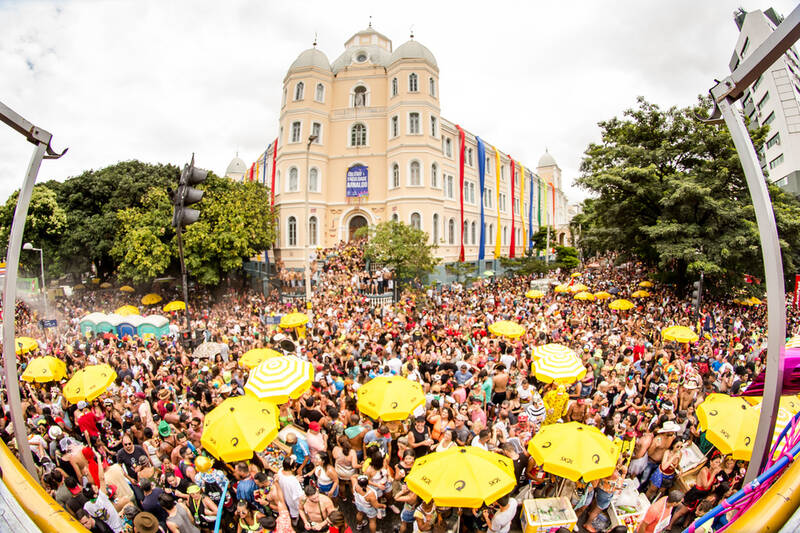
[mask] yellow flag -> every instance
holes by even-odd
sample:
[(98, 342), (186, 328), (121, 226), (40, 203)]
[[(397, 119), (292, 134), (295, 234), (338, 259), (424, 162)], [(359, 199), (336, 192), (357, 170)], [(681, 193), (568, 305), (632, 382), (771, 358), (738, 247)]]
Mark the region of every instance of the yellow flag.
[(524, 255), (528, 247), (528, 241), (525, 229), (525, 167), (520, 163), (518, 163), (520, 170), (520, 213), (522, 233), (522, 250)]
[(500, 204), (499, 200), (500, 196), (501, 166), (499, 152), (496, 147), (494, 148), (496, 159), (496, 198), (497, 220), (497, 228), (494, 253), (495, 259), (499, 259), (501, 254), (501, 238), (502, 232), (501, 227)]

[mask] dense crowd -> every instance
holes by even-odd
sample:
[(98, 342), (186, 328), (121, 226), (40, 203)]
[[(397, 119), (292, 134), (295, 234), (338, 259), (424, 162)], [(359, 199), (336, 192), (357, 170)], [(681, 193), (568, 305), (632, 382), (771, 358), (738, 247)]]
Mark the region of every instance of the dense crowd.
[[(568, 496), (585, 531), (609, 530), (607, 513), (613, 496), (632, 481), (652, 503), (639, 528), (648, 533), (686, 524), (741, 486), (745, 464), (719, 454), (704, 437), (694, 410), (710, 392), (737, 393), (762, 369), (766, 348), (766, 306), (748, 307), (707, 299), (700, 317), (693, 317), (688, 301), (659, 285), (630, 312), (611, 311), (606, 303), (581, 301), (549, 291), (542, 300), (525, 299), (532, 277), (491, 278), (401, 294), (398, 303), (371, 306), (369, 295), (389, 288), (392, 274), (383, 270), (366, 273), (360, 246), (344, 244), (321, 252), (316, 268), (312, 315), (305, 338), (277, 330), (268, 317), (290, 311), (293, 304), (244, 289), (193, 294), (190, 304), (193, 330), (224, 347), (212, 359), (200, 358), (180, 342), (179, 316), (172, 316), (171, 337), (158, 340), (79, 335), (78, 320), (89, 311), (111, 311), (132, 297), (113, 291), (83, 291), (57, 302), (61, 327), (44, 341), (35, 312), (20, 304), (17, 314), (17, 334), (41, 338), (40, 350), (20, 356), (20, 373), (31, 358), (48, 353), (66, 361), (69, 372), (102, 361), (116, 369), (118, 380), (97, 400), (72, 405), (62, 399), (60, 383), (22, 383), (23, 406), (32, 448), (43, 484), (62, 506), (92, 532), (193, 533), (212, 531), (221, 507), (222, 531), (255, 532), (398, 530), (402, 532), (446, 531), (458, 519), (462, 531), (508, 532), (518, 518), (522, 497)], [(301, 427), (301, 437), (290, 432), (285, 444), (291, 449), (277, 464), (256, 453), (250, 461), (231, 464), (208, 460), (201, 443), (204, 415), (228, 397), (242, 394), (248, 373), (236, 362), (250, 348), (279, 347), (278, 340), (290, 335), (299, 355), (315, 365), (315, 382), (307, 394), (280, 407), (280, 424)], [(455, 446), (476, 446), (508, 456), (514, 464), (518, 488), (489, 506), (478, 509), (441, 508), (422, 500), (403, 483), (416, 458)], [(555, 478), (530, 458), (525, 445), (543, 425), (576, 421), (595, 426), (623, 449), (613, 475), (586, 483)], [(405, 422), (385, 422), (364, 417), (355, 406), (358, 388), (382, 374), (402, 375), (423, 385), (427, 401)], [(584, 379), (568, 386), (540, 383), (531, 373), (532, 347), (550, 342), (562, 343), (579, 353), (587, 369)], [(615, 268), (610, 258), (603, 258), (578, 279), (593, 289), (628, 295), (649, 274), (636, 265)], [(674, 489), (684, 447), (695, 444), (708, 459), (686, 493)], [(688, 325), (702, 334), (697, 344), (663, 342), (660, 330), (674, 324)], [(514, 320), (528, 328), (522, 337), (512, 340), (491, 335), (487, 327), (497, 320)], [(0, 422), (3, 441), (14, 447), (13, 433), (8, 412)], [(798, 315), (789, 311), (789, 329), (796, 332)]]

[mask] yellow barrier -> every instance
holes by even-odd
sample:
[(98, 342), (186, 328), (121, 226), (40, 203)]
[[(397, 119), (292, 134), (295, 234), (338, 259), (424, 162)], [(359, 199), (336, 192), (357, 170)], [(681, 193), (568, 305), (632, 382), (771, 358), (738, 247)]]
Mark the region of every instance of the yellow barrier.
[(800, 457), (796, 459), (778, 479), (749, 509), (726, 529), (726, 532), (749, 533), (757, 531), (764, 533), (779, 531), (800, 505)]
[(0, 464), (3, 480), (20, 505), (28, 515), (44, 533), (88, 533), (87, 529), (56, 502), (25, 469), (4, 443), (0, 440)]

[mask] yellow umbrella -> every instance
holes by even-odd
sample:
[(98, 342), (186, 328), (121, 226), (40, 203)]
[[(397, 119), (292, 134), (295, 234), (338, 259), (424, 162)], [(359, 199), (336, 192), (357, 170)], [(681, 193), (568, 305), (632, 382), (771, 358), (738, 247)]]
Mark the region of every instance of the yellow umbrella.
[(264, 402), (246, 395), (229, 398), (224, 401), (205, 416), (201, 441), (202, 447), (215, 457), (226, 462), (232, 462), (249, 460), (255, 452), (263, 451), (277, 436), (280, 427), (277, 406), (270, 402)]
[(640, 287), (649, 288), (653, 287), (653, 283), (649, 281), (646, 280), (639, 283), (639, 285)]
[(536, 359), (552, 355), (567, 355), (576, 356), (576, 353), (571, 349), (564, 345), (556, 343), (551, 343), (533, 347), (533, 357)]
[(20, 379), (30, 382), (34, 381), (39, 382), (59, 381), (65, 377), (66, 373), (66, 366), (65, 362), (55, 357), (49, 356), (33, 358), (27, 365)]
[(570, 292), (575, 293), (586, 291), (590, 290), (588, 286), (587, 286), (583, 284), (579, 283), (570, 287)]
[(576, 355), (563, 352), (550, 354), (533, 361), (532, 370), (538, 380), (547, 383), (555, 382), (562, 384), (571, 384), (584, 378), (586, 373), (586, 367)]
[(526, 292), (525, 296), (530, 299), (537, 299), (541, 298), (545, 296), (545, 293), (539, 290), (535, 290), (533, 289)]
[(574, 278), (580, 277), (582, 274), (583, 273), (576, 272), (571, 274), (571, 277)]
[(587, 301), (591, 301), (595, 300), (595, 295), (590, 292), (585, 291), (581, 291), (574, 295), (574, 299)]
[(85, 286), (82, 284), (76, 284), (78, 285), (74, 285), (72, 288), (73, 291), (81, 290), (85, 289)]
[(631, 294), (632, 297), (637, 298), (645, 298), (650, 296), (650, 292), (643, 290), (637, 290)]
[(99, 285), (101, 281), (100, 278), (92, 278), (91, 280), (92, 284)]
[(595, 427), (575, 422), (544, 425), (528, 443), (528, 451), (533, 459), (547, 472), (574, 481), (583, 478), (586, 482), (607, 477), (614, 472), (619, 454), (619, 448)]
[(512, 321), (498, 321), (489, 326), (489, 332), (495, 335), (511, 338), (517, 338), (521, 336), (525, 333), (526, 329), (524, 326)]
[(682, 343), (692, 343), (698, 341), (699, 337), (692, 329), (684, 326), (672, 326), (662, 330), (662, 337), (666, 340)]
[(165, 305), (162, 309), (166, 312), (170, 312), (175, 311), (182, 310), (186, 309), (186, 305), (183, 301), (175, 300), (177, 301), (172, 301)]
[(144, 305), (153, 305), (158, 303), (162, 301), (162, 297), (159, 295), (154, 293), (150, 293), (142, 297), (141, 302)]
[(570, 291), (570, 287), (566, 284), (560, 284), (555, 287), (554, 291), (558, 293), (566, 293)]
[(612, 301), (609, 305), (610, 309), (622, 311), (629, 310), (635, 307), (633, 303), (626, 299), (619, 299)]
[(239, 360), (239, 364), (243, 367), (248, 369), (252, 369), (265, 360), (276, 357), (281, 357), (284, 355), (272, 349), (266, 348), (261, 348), (257, 349), (251, 349), (242, 355)]
[(246, 392), (251, 394), (262, 400), (269, 400), (279, 404), (298, 398), (311, 387), (314, 377), (314, 369), (312, 364), (293, 356), (285, 356), (265, 360), (250, 371), (248, 380), (244, 387)]
[(604, 300), (612, 298), (611, 294), (605, 291), (601, 291), (593, 294), (597, 300)]
[(28, 337), (17, 337), (15, 340), (16, 349), (15, 350), (16, 354), (19, 355), (31, 352), (38, 348), (38, 341), (32, 338)]
[(100, 288), (105, 288), (103, 289), (111, 288), (112, 286), (112, 284), (108, 282), (104, 282), (100, 284)]
[(296, 328), (305, 325), (309, 321), (309, 317), (303, 313), (295, 312), (283, 316), (280, 321), (279, 327), (284, 328)]
[(424, 404), (426, 400), (424, 392), (420, 384), (400, 376), (377, 376), (359, 388), (357, 404), (359, 411), (371, 418), (387, 421), (406, 420), (417, 407)]
[(63, 395), (70, 403), (77, 403), (80, 401), (90, 401), (103, 394), (108, 387), (113, 383), (117, 376), (116, 372), (107, 364), (100, 364), (88, 366), (75, 372), (68, 382), (63, 386)]
[(786, 343), (786, 348), (800, 348), (800, 335), (796, 335), (789, 339)]
[(508, 457), (472, 446), (461, 447), (453, 446), (442, 452), (435, 452), (416, 459), (412, 468), (405, 479), (408, 488), (426, 502), (432, 499), (437, 506), (448, 507), (479, 508), (484, 504), (488, 505), (512, 491), (516, 485), (513, 463)]
[(762, 304), (762, 301), (758, 298), (753, 296), (753, 297), (748, 298), (747, 302), (748, 301), (750, 305), (752, 305), (756, 306)]
[(130, 305), (126, 305), (116, 309), (113, 313), (123, 316), (140, 315), (139, 311), (137, 307)]
[(135, 290), (133, 287), (126, 285), (123, 286), (118, 289), (123, 292), (133, 293)]

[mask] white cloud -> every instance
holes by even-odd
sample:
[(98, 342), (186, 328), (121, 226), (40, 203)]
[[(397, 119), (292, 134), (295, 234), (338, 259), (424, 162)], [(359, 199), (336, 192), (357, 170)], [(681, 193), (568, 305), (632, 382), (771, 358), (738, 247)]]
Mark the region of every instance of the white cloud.
[[(39, 180), (65, 178), (126, 159), (182, 164), (196, 151), (197, 164), (222, 173), (236, 150), (250, 163), (276, 135), (282, 82), (289, 65), (318, 32), (319, 46), (332, 61), (342, 52), (344, 41), (373, 18), (374, 27), (401, 45), (413, 25), (416, 37), (436, 55), (440, 70), (441, 114), (500, 147), (525, 164), (534, 166), (546, 146), (557, 159), (568, 182), (575, 178), (585, 146), (600, 137), (596, 123), (622, 113), (640, 94), (663, 106), (691, 104), (725, 73), (737, 32), (731, 16), (739, 1), (649, 3), (630, 0), (619, 2), (408, 2), (403, 3), (216, 1), (0, 1), (0, 99), (34, 123), (52, 132), (55, 149), (71, 148), (62, 160), (43, 162)], [(0, 198), (5, 198), (20, 185), (32, 147), (4, 125), (0, 127)], [(787, 0), (771, 3), (784, 16), (795, 6)], [(745, 1), (748, 11), (769, 6)], [(584, 196), (580, 191), (570, 190), (573, 200)]]

